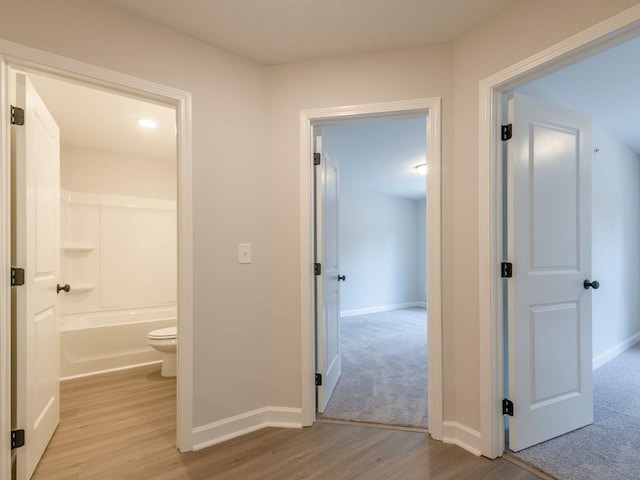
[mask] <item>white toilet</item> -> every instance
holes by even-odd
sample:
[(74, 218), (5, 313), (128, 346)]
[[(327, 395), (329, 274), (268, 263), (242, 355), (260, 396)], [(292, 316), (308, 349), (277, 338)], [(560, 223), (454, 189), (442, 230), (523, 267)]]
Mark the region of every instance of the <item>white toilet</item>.
[(176, 377), (176, 358), (177, 336), (177, 326), (164, 328), (155, 330), (148, 333), (147, 338), (147, 343), (152, 347), (162, 353), (162, 366), (161, 375), (164, 377)]

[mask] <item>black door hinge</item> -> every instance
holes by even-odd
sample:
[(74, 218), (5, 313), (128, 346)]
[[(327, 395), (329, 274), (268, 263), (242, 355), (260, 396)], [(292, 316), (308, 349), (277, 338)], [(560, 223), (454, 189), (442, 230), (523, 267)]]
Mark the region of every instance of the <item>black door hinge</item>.
[(322, 374), (318, 373), (316, 373), (315, 376), (315, 385), (318, 386), (322, 386)]
[(19, 107), (11, 106), (11, 124), (14, 125), (23, 126), (24, 124), (24, 109), (23, 109)]
[(512, 278), (513, 276), (513, 267), (512, 263), (508, 262), (502, 262), (501, 265), (501, 277), (504, 278)]
[(317, 152), (313, 154), (313, 162), (314, 166), (321, 165), (321, 153), (317, 153)]
[(512, 137), (512, 124), (508, 124), (506, 125), (502, 125), (501, 128), (501, 137), (502, 141), (506, 141), (511, 139)]
[(317, 275), (321, 275), (321, 271), (322, 271), (320, 263), (314, 263), (314, 274)]
[(514, 415), (514, 406), (513, 402), (508, 399), (504, 398), (502, 402), (502, 411), (503, 415), (507, 415), (512, 416)]
[(21, 430), (12, 430), (11, 433), (11, 450), (24, 446), (25, 442), (25, 433), (23, 429), (19, 429)]
[(11, 286), (20, 286), (24, 285), (24, 269), (20, 268), (11, 267)]

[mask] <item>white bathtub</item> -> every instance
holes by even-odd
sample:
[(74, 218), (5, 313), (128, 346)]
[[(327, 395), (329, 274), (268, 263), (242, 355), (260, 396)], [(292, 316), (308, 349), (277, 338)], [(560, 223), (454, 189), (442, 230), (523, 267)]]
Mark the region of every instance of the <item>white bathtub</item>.
[(176, 325), (176, 306), (167, 307), (112, 311), (88, 314), (71, 314), (63, 316), (60, 337), (61, 369), (61, 379), (65, 379), (89, 375), (161, 361), (161, 354), (146, 344), (146, 335), (152, 330)]

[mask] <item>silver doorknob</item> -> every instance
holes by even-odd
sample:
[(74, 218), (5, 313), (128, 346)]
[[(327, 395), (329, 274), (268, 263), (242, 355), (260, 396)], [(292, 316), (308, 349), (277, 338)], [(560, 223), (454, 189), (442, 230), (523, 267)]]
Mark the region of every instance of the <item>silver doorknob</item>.
[(57, 284), (56, 290), (59, 295), (60, 291), (63, 291), (67, 293), (71, 290), (71, 288), (69, 284), (64, 284), (66, 285), (62, 286), (59, 284)]

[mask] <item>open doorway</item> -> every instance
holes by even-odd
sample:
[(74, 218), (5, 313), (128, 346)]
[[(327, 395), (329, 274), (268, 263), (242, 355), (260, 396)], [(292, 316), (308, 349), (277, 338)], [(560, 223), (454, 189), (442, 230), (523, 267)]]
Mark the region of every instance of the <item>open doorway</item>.
[[(338, 291), (335, 297), (339, 305), (338, 336), (341, 373), (331, 396), (318, 404), (320, 418), (422, 428), (428, 428), (427, 413), (426, 217), (426, 116), (374, 118), (322, 125), (316, 129), (316, 138), (322, 137), (322, 156), (335, 167), (337, 182), (337, 227)], [(332, 230), (326, 222), (334, 220), (323, 208), (315, 221), (326, 223), (315, 230), (323, 233), (323, 244)], [(323, 196), (333, 194), (316, 181), (322, 195), (316, 195), (316, 203), (324, 202)], [(323, 350), (322, 341), (332, 341), (324, 335), (319, 335), (317, 351)], [(326, 171), (319, 164), (316, 168), (316, 176)]]
[[(317, 349), (316, 337), (323, 333), (316, 331), (316, 257), (315, 245), (316, 229), (314, 206), (314, 169), (315, 127), (350, 120), (373, 118), (421, 116), (426, 118), (427, 166), (428, 164), (426, 209), (427, 222), (426, 233), (429, 259), (427, 273), (428, 346), (427, 351), (429, 369), (428, 380), (428, 415), (429, 433), (434, 439), (443, 440), (444, 431), (442, 393), (442, 361), (441, 228), (441, 101), (438, 97), (376, 104), (357, 105), (346, 107), (333, 107), (300, 111), (301, 137), (301, 184), (301, 274), (302, 392), (302, 416), (304, 425), (312, 425), (316, 420), (317, 400), (324, 396), (324, 385), (317, 385), (318, 376), (326, 373), (323, 366), (325, 352)], [(340, 274), (336, 271), (335, 282)], [(339, 310), (335, 317), (339, 318)]]
[[(97, 376), (115, 386), (108, 390), (119, 391), (117, 372), (126, 370), (131, 383), (131, 371), (137, 368), (143, 381), (158, 370), (157, 380), (167, 384), (172, 393), (173, 427), (175, 432), (175, 392), (177, 328), (177, 178), (176, 109), (39, 74), (11, 70), (15, 92), (13, 102), (17, 113), (12, 130), (13, 171), (12, 260), (15, 265), (24, 265), (24, 285), (18, 281), (13, 292), (13, 326), (12, 417), (15, 430), (25, 429), (25, 444), (15, 451), (15, 478), (29, 479), (41, 460), (55, 470), (60, 468), (60, 459), (48, 462), (46, 450), (62, 450), (56, 443), (58, 435), (69, 435), (67, 424), (79, 412), (78, 405), (95, 404), (80, 430), (88, 435), (80, 444), (92, 442), (92, 426), (103, 417), (95, 396), (84, 387)], [(118, 410), (125, 416), (110, 419), (114, 425), (125, 420), (128, 409), (126, 397), (121, 399)], [(71, 396), (76, 406), (64, 404)], [(147, 129), (135, 122), (145, 119)], [(61, 420), (59, 432), (53, 433)]]
[[(514, 91), (532, 99), (586, 115), (591, 125), (590, 143), (594, 146), (588, 154), (588, 167), (592, 174), (590, 179), (588, 219), (591, 225), (583, 245), (591, 245), (588, 258), (591, 267), (583, 288), (579, 288), (581, 301), (589, 300), (589, 323), (582, 332), (588, 334), (588, 358), (577, 364), (585, 368), (588, 378), (567, 394), (583, 394), (585, 387), (593, 382), (592, 420), (585, 427), (553, 438), (548, 437), (514, 454), (519, 458), (558, 478), (577, 476), (581, 478), (636, 478), (639, 474), (634, 450), (627, 447), (639, 443), (640, 419), (635, 401), (640, 383), (637, 371), (639, 351), (637, 343), (640, 338), (640, 302), (637, 292), (640, 287), (640, 276), (632, 267), (640, 256), (640, 226), (636, 206), (640, 200), (640, 149), (635, 132), (629, 130), (629, 118), (633, 116), (640, 99), (636, 88), (626, 80), (636, 76), (628, 59), (635, 58), (640, 50), (640, 42), (636, 37), (520, 87)], [(555, 207), (564, 210), (573, 208), (560, 199)], [(557, 367), (553, 376), (556, 382), (562, 376)], [(563, 351), (573, 348), (571, 342), (564, 342)], [(505, 359), (505, 364), (512, 368), (512, 363)], [(551, 397), (543, 400), (550, 403)]]

